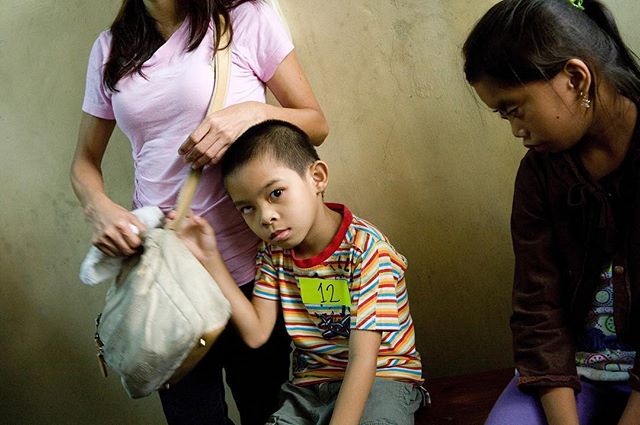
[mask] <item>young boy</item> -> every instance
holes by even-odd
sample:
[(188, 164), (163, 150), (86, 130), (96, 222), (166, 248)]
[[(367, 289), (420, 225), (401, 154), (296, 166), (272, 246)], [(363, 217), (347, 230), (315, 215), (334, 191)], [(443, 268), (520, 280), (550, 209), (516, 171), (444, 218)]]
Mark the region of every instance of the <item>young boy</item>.
[(323, 196), (328, 180), (328, 165), (320, 159), (304, 132), (289, 123), (268, 120), (251, 128), (229, 147), (220, 164), (226, 189), (248, 225), (264, 242), (257, 256), (257, 273), (253, 301), (244, 297), (229, 274), (217, 249), (213, 229), (200, 217), (189, 217), (180, 230), (180, 235), (190, 249), (215, 279), (232, 306), (232, 321), (247, 344), (252, 347), (260, 347), (272, 332), (281, 305), (287, 329), (295, 346), (293, 380), (282, 387), (283, 406), (269, 419), (271, 424), (357, 424), (378, 423), (413, 424), (413, 414), (425, 399), (420, 387), (422, 381), (420, 356), (415, 347), (414, 326), (410, 314), (404, 275), (407, 260), (396, 251), (383, 234), (369, 223), (355, 216), (343, 205), (324, 203)]

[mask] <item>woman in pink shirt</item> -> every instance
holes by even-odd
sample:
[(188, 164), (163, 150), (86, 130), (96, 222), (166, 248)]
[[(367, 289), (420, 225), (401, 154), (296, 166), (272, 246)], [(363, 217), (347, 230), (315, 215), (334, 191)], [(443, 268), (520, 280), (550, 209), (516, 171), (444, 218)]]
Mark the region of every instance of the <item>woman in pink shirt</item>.
[[(145, 228), (128, 209), (116, 204), (106, 195), (101, 170), (102, 159), (116, 123), (130, 141), (135, 172), (132, 207), (155, 205), (168, 212), (175, 206), (178, 191), (190, 167), (203, 168), (203, 175), (192, 205), (193, 212), (206, 218), (216, 230), (221, 250), (228, 268), (247, 296), (251, 296), (255, 271), (255, 255), (258, 240), (246, 226), (223, 188), (217, 163), (230, 144), (250, 126), (268, 119), (279, 119), (291, 122), (304, 130), (316, 145), (321, 144), (328, 132), (326, 120), (298, 61), (291, 41), (276, 13), (260, 0), (124, 0), (120, 11), (110, 29), (101, 33), (93, 45), (88, 66), (85, 95), (77, 145), (71, 169), (72, 185), (93, 228), (92, 243), (108, 255), (131, 255), (141, 242), (128, 225)], [(160, 393), (165, 415), (169, 423), (228, 423), (222, 380), (222, 366), (240, 412), (243, 425), (264, 423), (270, 413), (276, 410), (279, 385), (288, 379), (289, 342), (282, 325), (264, 349), (248, 350), (232, 330), (225, 332), (208, 356), (180, 383)], [(206, 116), (215, 78), (210, 63), (221, 33), (230, 26), (232, 31), (230, 76), (225, 108)], [(265, 104), (265, 87), (269, 88), (283, 107)]]

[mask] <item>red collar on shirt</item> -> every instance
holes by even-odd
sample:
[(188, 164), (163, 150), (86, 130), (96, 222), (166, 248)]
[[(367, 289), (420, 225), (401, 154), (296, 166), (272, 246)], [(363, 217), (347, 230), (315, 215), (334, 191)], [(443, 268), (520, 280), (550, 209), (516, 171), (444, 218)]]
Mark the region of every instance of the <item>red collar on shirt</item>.
[(293, 249), (291, 251), (294, 262), (295, 265), (302, 268), (309, 268), (320, 264), (332, 255), (339, 247), (346, 233), (348, 228), (352, 221), (353, 215), (347, 207), (341, 204), (335, 203), (325, 203), (326, 206), (342, 215), (342, 220), (339, 228), (332, 240), (318, 255), (304, 259), (297, 258)]

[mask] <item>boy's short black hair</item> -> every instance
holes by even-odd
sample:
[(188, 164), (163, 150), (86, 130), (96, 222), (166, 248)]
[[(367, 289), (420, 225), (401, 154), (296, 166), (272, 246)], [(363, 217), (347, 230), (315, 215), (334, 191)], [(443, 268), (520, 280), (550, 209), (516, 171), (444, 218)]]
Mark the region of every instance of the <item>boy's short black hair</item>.
[(238, 169), (252, 160), (268, 156), (297, 172), (300, 176), (304, 176), (309, 166), (320, 158), (306, 133), (291, 123), (278, 120), (267, 120), (250, 128), (241, 135), (228, 149), (220, 162), (222, 176), (224, 181)]

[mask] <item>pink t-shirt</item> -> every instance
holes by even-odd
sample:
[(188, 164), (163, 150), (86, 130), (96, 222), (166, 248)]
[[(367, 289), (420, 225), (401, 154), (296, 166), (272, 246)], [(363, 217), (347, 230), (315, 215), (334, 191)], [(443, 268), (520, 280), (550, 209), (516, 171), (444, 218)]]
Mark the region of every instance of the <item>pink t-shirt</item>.
[[(89, 60), (83, 111), (99, 118), (116, 120), (119, 127), (131, 142), (135, 173), (133, 207), (156, 205), (166, 212), (175, 206), (177, 195), (190, 167), (176, 151), (204, 118), (212, 95), (214, 76), (211, 66), (213, 47), (213, 33), (211, 28), (195, 51), (186, 52), (190, 26), (186, 20), (142, 67), (145, 78), (136, 73), (124, 77), (116, 84), (117, 92), (110, 92), (102, 83), (103, 67), (108, 58), (111, 45), (111, 31), (103, 31), (94, 43)], [(271, 79), (277, 67), (292, 50), (293, 46), (277, 15), (268, 5), (259, 1), (244, 3), (230, 12), (233, 33), (230, 77), (226, 100), (226, 106), (248, 101), (265, 102), (265, 82)], [(206, 218), (215, 229), (220, 250), (231, 273), (240, 285), (255, 278), (255, 257), (258, 239), (249, 229), (233, 205), (223, 186), (218, 166), (206, 166), (192, 204), (193, 212)]]

